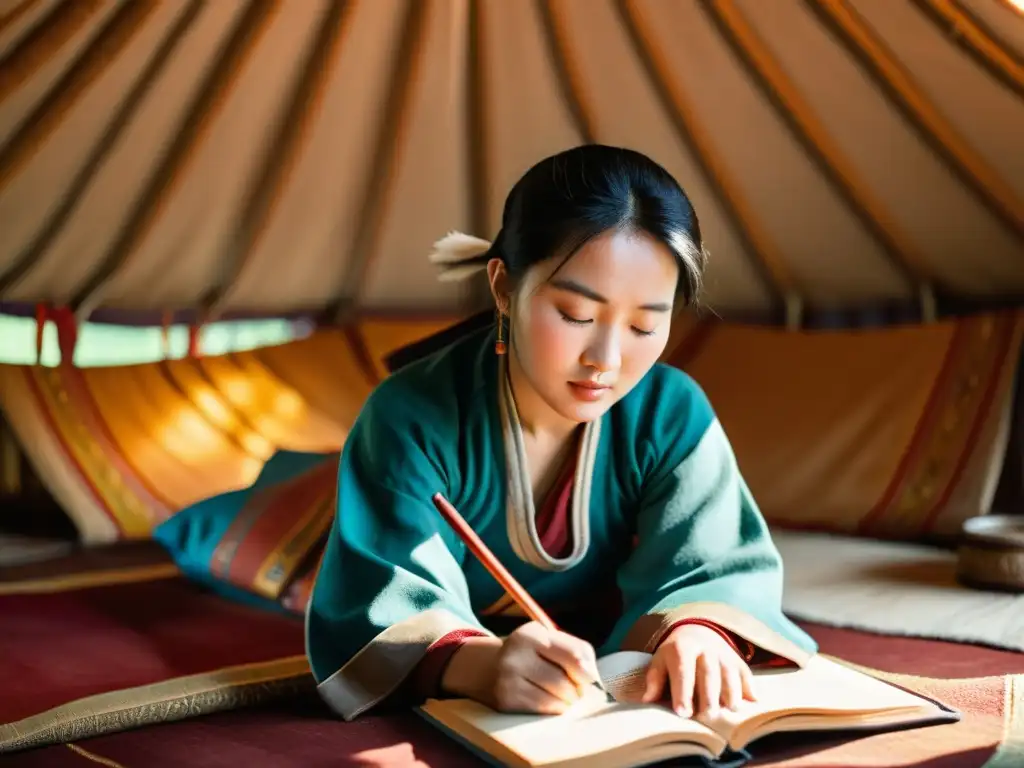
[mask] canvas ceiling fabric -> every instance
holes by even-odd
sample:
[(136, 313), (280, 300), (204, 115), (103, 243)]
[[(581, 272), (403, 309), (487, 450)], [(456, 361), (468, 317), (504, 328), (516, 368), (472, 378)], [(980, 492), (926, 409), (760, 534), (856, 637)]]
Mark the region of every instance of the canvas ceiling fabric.
[[(664, 360), (689, 372), (706, 391), (730, 439), (743, 473), (768, 520), (778, 526), (902, 540), (937, 539), (956, 535), (965, 519), (989, 512), (1005, 454), (1024, 322), (1024, 311), (1006, 311), (922, 325), (860, 331), (802, 332), (682, 318)], [(36, 471), (88, 543), (148, 537), (157, 524), (193, 502), (252, 484), (266, 461), (279, 450), (337, 452), (373, 385), (386, 375), (383, 361), (393, 350), (440, 329), (434, 323), (376, 322), (345, 330), (323, 330), (304, 340), (247, 352), (110, 368), (0, 366), (0, 408)]]
[(243, 0), (239, 2), (99, 0), (0, 0), (0, 301), (69, 304), (81, 318), (97, 307), (156, 312), (197, 307), (207, 313), (321, 311), (341, 317), (355, 308), (385, 312), (464, 309), (466, 287), (438, 282), (425, 254), (452, 227), (490, 239), (497, 232), (504, 194), (529, 165), (548, 154), (586, 141), (625, 145), (648, 152), (679, 178), (694, 200), (711, 255), (706, 300), (719, 312), (757, 312), (785, 306), (835, 308), (940, 295), (978, 298), (1024, 294), (1024, 17), (1014, 0), (696, 0), (561, 0), (515, 3), (498, 0)]

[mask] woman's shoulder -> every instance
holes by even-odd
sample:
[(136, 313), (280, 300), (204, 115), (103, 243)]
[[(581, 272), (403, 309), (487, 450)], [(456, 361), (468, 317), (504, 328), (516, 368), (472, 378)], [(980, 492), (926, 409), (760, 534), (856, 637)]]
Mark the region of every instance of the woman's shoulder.
[(472, 399), (474, 391), (478, 391), (479, 367), (474, 350), (479, 346), (470, 337), (402, 367), (387, 376), (371, 391), (360, 412), (359, 421), (369, 427), (419, 428), (431, 433), (459, 428), (459, 414), (464, 412), (465, 399)]
[(699, 409), (711, 407), (708, 399), (700, 384), (689, 374), (677, 367), (658, 361), (636, 386), (631, 394), (639, 394), (645, 397), (671, 397), (684, 402), (687, 406)]
[(673, 453), (687, 454), (698, 444), (716, 418), (711, 402), (698, 382), (683, 370), (664, 363), (657, 363), (620, 403), (619, 419), (622, 428), (634, 431), (637, 445), (646, 444), (654, 447), (658, 452), (669, 450)]

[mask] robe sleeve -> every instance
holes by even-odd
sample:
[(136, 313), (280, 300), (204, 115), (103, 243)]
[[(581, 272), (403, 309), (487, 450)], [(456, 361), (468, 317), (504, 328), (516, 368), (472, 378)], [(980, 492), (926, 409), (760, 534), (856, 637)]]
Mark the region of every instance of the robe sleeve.
[(650, 440), (648, 466), (637, 516), (637, 545), (616, 576), (623, 600), (623, 612), (606, 643), (607, 650), (636, 650), (653, 652), (671, 629), (683, 621), (696, 619), (724, 629), (753, 646), (751, 657), (775, 657), (802, 666), (817, 649), (813, 640), (782, 613), (782, 562), (764, 520), (740, 472), (725, 433), (702, 392), (692, 383), (686, 396), (662, 401), (675, 403), (676, 415)]
[(349, 721), (398, 692), (422, 689), (416, 680), (425, 668), (430, 649), (438, 650), (441, 639), (479, 634), (491, 635), (475, 617), (462, 567), (465, 547), (433, 506), (431, 496), (439, 490), (451, 498), (458, 469), (446, 458), (453, 454), (431, 425), (444, 423), (444, 414), (430, 414), (430, 404), (419, 403), (382, 385), (367, 402), (346, 441), (339, 464), (337, 510), (306, 614), (306, 649), (319, 693), (332, 710)]

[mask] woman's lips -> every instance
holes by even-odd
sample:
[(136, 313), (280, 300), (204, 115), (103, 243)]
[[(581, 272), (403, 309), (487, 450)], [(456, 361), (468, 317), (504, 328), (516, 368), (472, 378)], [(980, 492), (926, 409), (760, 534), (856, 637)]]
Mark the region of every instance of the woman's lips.
[(570, 381), (569, 387), (574, 396), (578, 399), (585, 402), (594, 402), (600, 400), (606, 392), (610, 390), (609, 386), (591, 381)]

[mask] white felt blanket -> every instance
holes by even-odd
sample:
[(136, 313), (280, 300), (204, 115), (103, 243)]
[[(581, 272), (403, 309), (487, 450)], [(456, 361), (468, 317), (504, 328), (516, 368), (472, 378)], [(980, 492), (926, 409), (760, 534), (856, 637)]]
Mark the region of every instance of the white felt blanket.
[(791, 617), (828, 625), (890, 634), (984, 644), (1024, 652), (1024, 596), (970, 589), (959, 584), (955, 579), (956, 556), (953, 552), (922, 545), (882, 542), (844, 536), (773, 529), (772, 534), (784, 560), (785, 587), (784, 608)]
[(67, 554), (75, 548), (75, 543), (70, 541), (34, 538), (8, 534), (0, 534), (0, 566), (14, 566), (37, 562), (59, 557)]

